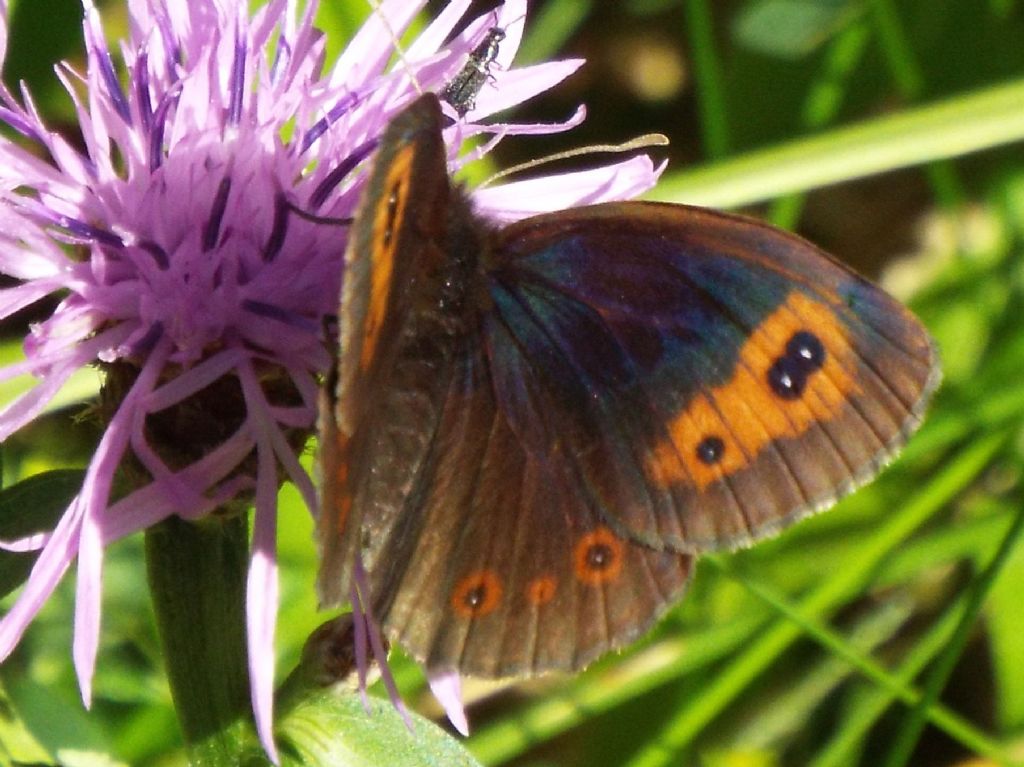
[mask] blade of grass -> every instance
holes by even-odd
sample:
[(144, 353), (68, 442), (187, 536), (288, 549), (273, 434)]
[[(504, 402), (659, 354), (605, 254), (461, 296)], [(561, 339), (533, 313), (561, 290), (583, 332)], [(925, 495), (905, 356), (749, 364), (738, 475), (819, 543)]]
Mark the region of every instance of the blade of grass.
[(869, 0), (879, 42), (890, 71), (900, 91), (909, 98), (917, 98), (924, 91), (924, 78), (905, 34), (897, 12), (889, 0)]
[[(916, 705), (927, 698), (925, 694), (910, 687), (872, 658), (862, 655), (845, 637), (791, 604), (780, 594), (732, 568), (716, 557), (708, 560), (729, 576), (740, 582), (752, 593), (770, 605), (779, 613), (788, 618), (805, 633), (831, 652), (848, 663), (866, 677), (880, 686), (905, 703)], [(934, 703), (924, 711), (927, 719), (951, 737), (977, 753), (1004, 761), (1006, 758), (1000, 745), (962, 718), (940, 705)]]
[(703, 135), (703, 148), (710, 158), (717, 160), (729, 154), (730, 140), (723, 79), (715, 48), (713, 22), (711, 10), (706, 0), (687, 0), (684, 4), (688, 31), (700, 118), (699, 122)]
[[(839, 568), (848, 558), (855, 562), (863, 542), (874, 535), (878, 522), (877, 515), (855, 516), (848, 504), (862, 500), (857, 497), (829, 514), (816, 518), (778, 538), (778, 545), (768, 541), (758, 549), (743, 552), (741, 567), (756, 571), (788, 593), (796, 593), (820, 582), (821, 563), (829, 561)], [(991, 558), (1016, 511), (999, 505), (995, 509), (985, 503), (985, 508), (957, 520), (955, 524), (943, 524), (930, 526), (904, 543), (881, 563), (872, 582), (872, 589), (901, 587), (917, 578), (922, 571), (938, 569), (970, 560), (979, 568)], [(864, 506), (878, 506), (893, 496), (880, 488), (877, 501), (868, 501)], [(875, 488), (867, 488), (860, 493), (861, 498), (872, 494)], [(846, 553), (837, 552), (837, 540), (846, 549)]]
[(995, 690), (994, 701), (998, 725), (1001, 732), (1019, 732), (1024, 721), (1024, 676), (1019, 672), (1024, 665), (1024, 644), (1021, 639), (1024, 634), (1024, 601), (1020, 597), (1020, 584), (1024, 582), (1024, 546), (1019, 546), (1012, 554), (989, 595), (984, 616), (987, 638), (988, 651), (992, 661)]
[(747, 619), (711, 628), (694, 636), (661, 641), (627, 659), (619, 661), (606, 670), (592, 669), (569, 683), (559, 693), (537, 699), (519, 711), (481, 728), (471, 737), (468, 744), (471, 751), (479, 760), (487, 764), (504, 763), (519, 756), (534, 746), (578, 725), (587, 719), (656, 688), (718, 661), (745, 644), (764, 627), (764, 618)]
[(898, 586), (905, 583), (924, 570), (960, 561), (969, 560), (979, 563), (987, 560), (992, 554), (994, 541), (1000, 540), (1014, 517), (1015, 510), (1001, 509), (981, 516), (960, 520), (953, 524), (937, 526), (929, 529), (927, 534), (908, 542), (889, 558), (881, 569), (875, 582), (880, 587)]
[[(873, 686), (862, 693), (842, 717), (842, 723), (831, 739), (807, 767), (841, 767), (855, 763), (857, 751), (862, 747), (864, 736), (894, 701), (894, 696), (884, 688)], [(966, 607), (969, 594), (962, 591), (913, 645), (895, 673), (896, 677), (907, 684), (914, 679), (931, 660), (946, 647)], [(1004, 502), (995, 502), (997, 511), (986, 517), (943, 531), (942, 538), (950, 538), (949, 534), (964, 531), (967, 537), (974, 537), (987, 531), (986, 537), (990, 540), (1002, 540), (1017, 514), (1017, 509)], [(902, 569), (903, 564), (897, 566), (887, 565), (885, 570)], [(903, 559), (906, 550), (902, 548), (895, 558)], [(998, 530), (992, 530), (992, 525), (998, 523)]]
[(922, 697), (908, 714), (888, 752), (882, 767), (901, 767), (908, 764), (921, 733), (932, 712), (936, 709), (939, 696), (944, 688), (968, 640), (971, 631), (975, 624), (985, 598), (1014, 548), (1019, 543), (1024, 526), (1024, 510), (1017, 515), (991, 562), (975, 581), (970, 590), (966, 608), (953, 635), (927, 680)]
[[(906, 35), (898, 13), (891, 0), (870, 0), (872, 15), (883, 54), (900, 93), (909, 101), (917, 101), (925, 90), (925, 83), (921, 68)], [(958, 207), (966, 198), (954, 168), (949, 161), (929, 163), (924, 169), (937, 198), (946, 209)]]
[[(896, 699), (895, 694), (887, 688), (873, 684), (857, 701), (855, 706), (844, 715), (841, 728), (806, 767), (843, 767), (855, 763), (855, 754), (863, 745), (864, 736)], [(894, 674), (895, 678), (905, 685), (909, 685), (917, 675), (945, 646), (966, 605), (966, 595), (961, 595), (941, 616), (914, 645)]]
[(656, 188), (652, 196), (663, 200), (718, 207), (737, 207), (788, 194), (945, 158), (957, 157), (1024, 139), (1024, 78), (1009, 83), (974, 91), (968, 94), (763, 149), (703, 167), (669, 175)]
[[(825, 655), (809, 664), (796, 679), (789, 679), (785, 685), (772, 694), (772, 705), (769, 710), (757, 712), (757, 716), (739, 716), (740, 724), (729, 740), (742, 750), (771, 751), (773, 746), (784, 742), (806, 728), (806, 723), (812, 719), (815, 709), (851, 677), (851, 665), (835, 655)], [(898, 595), (882, 602), (858, 617), (846, 633), (846, 641), (860, 656), (865, 656), (894, 637), (913, 616), (914, 604), (910, 597)]]
[[(1003, 446), (1008, 436), (1004, 432), (979, 438), (965, 448), (955, 461), (951, 461), (896, 514), (880, 527), (876, 536), (863, 546), (858, 558), (858, 567), (837, 572), (804, 598), (798, 608), (801, 615), (823, 619), (863, 589), (881, 562), (928, 518), (969, 486)], [(801, 627), (788, 620), (780, 618), (756, 638), (703, 692), (700, 698), (683, 707), (671, 718), (657, 742), (639, 752), (627, 767), (662, 767), (673, 763), (676, 754), (694, 738), (774, 662), (779, 655), (802, 635)]]
[(534, 63), (557, 57), (567, 41), (579, 28), (593, 10), (593, 0), (554, 0), (540, 6), (535, 18), (531, 19), (528, 25), (529, 32), (524, 39), (516, 56), (517, 64), (521, 65)]
[[(824, 57), (822, 69), (808, 90), (802, 111), (801, 124), (809, 130), (820, 130), (833, 122), (845, 99), (849, 78), (861, 61), (871, 37), (869, 25), (861, 18), (851, 23), (830, 42)], [(775, 200), (767, 217), (774, 225), (788, 229), (795, 229), (803, 210), (805, 195), (793, 194)]]
[(968, 437), (973, 432), (988, 429), (999, 429), (1019, 421), (1024, 408), (1024, 389), (1017, 383), (987, 388), (980, 382), (975, 382), (979, 393), (984, 393), (983, 397), (960, 403), (955, 407), (936, 408), (935, 416), (907, 446), (902, 455), (902, 460), (912, 462), (949, 446)]

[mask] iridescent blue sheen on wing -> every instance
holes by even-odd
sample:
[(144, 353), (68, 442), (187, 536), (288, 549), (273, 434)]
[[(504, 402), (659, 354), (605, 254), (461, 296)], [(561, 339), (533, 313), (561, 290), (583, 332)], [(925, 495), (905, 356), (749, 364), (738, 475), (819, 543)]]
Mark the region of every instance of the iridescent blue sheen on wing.
[[(512, 429), (526, 450), (537, 460), (546, 461), (563, 444), (573, 446), (564, 459), (580, 478), (588, 472), (586, 466), (578, 462), (578, 445), (604, 445), (620, 472), (619, 484), (643, 495), (647, 484), (641, 469), (643, 446), (650, 434), (660, 428), (657, 418), (634, 406), (631, 419), (618, 418), (619, 409), (638, 402), (642, 379), (629, 356), (600, 315), (589, 306), (537, 283), (506, 288), (498, 279), (491, 285), (495, 308), (485, 320), (486, 345), (497, 395)], [(578, 344), (580, 337), (589, 339), (586, 344)]]

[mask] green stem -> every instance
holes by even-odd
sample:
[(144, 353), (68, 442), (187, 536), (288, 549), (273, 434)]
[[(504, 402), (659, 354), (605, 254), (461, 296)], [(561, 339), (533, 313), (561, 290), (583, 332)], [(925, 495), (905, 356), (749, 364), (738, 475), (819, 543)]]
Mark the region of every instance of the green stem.
[(248, 561), (248, 527), (245, 515), (213, 515), (198, 523), (171, 518), (146, 532), (146, 553), (148, 577), (172, 694), (191, 764), (206, 767), (237, 766), (243, 749), (250, 752), (254, 739), (249, 691), (245, 637), (245, 584)]

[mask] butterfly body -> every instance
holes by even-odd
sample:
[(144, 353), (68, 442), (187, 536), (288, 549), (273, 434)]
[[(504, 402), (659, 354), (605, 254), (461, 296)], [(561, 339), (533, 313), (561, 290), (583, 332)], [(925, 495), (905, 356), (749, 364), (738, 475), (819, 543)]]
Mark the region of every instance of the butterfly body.
[(880, 290), (801, 239), (748, 219), (685, 206), (636, 202), (609, 203), (546, 214), (497, 228), (480, 219), (446, 174), (438, 99), (428, 94), (400, 113), (387, 129), (350, 237), (341, 312), (341, 349), (336, 380), (328, 381), (322, 415), (321, 598), (329, 604), (346, 600), (356, 558), (367, 568), (372, 608), (392, 636), (429, 667), (493, 677), (576, 668), (640, 635), (683, 592), (697, 552), (748, 544), (833, 501), (872, 475), (915, 427), (938, 374), (932, 342), (915, 318)]

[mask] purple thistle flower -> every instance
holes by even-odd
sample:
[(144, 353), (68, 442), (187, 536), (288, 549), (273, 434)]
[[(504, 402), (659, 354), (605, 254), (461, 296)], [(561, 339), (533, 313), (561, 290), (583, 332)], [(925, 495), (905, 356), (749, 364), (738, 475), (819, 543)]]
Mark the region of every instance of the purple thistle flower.
[[(0, 120), (27, 139), (19, 144), (0, 136), (0, 272), (19, 281), (0, 290), (0, 317), (6, 317), (58, 291), (65, 296), (50, 316), (32, 327), (24, 343), (25, 360), (0, 369), (0, 379), (30, 373), (38, 384), (0, 411), (0, 440), (35, 418), (76, 370), (97, 363), (119, 394), (106, 408), (107, 424), (79, 492), (51, 534), (3, 544), (12, 550), (42, 549), (26, 585), (0, 626), (0, 659), (5, 658), (77, 556), (77, 585), (73, 657), (84, 703), (89, 705), (99, 634), (103, 547), (172, 515), (192, 520), (244, 493), (256, 499), (246, 607), (253, 706), (261, 739), (272, 756), (273, 632), (277, 610), (276, 499), (280, 470), (298, 487), (310, 509), (316, 509), (314, 485), (295, 455), (314, 425), (318, 383), (332, 361), (322, 337), (323, 317), (337, 313), (345, 230), (297, 217), (295, 209), (332, 217), (352, 216), (377, 138), (389, 119), (421, 90), (440, 90), (493, 25), (507, 30), (491, 74), (469, 114), (446, 130), (454, 171), (508, 135), (567, 131), (583, 118), (583, 109), (563, 124), (540, 125), (478, 122), (554, 86), (582, 64), (575, 60), (511, 69), (525, 21), (526, 0), (508, 0), (499, 11), (473, 20), (450, 41), (470, 2), (453, 0), (388, 69), (395, 43), (426, 2), (391, 0), (381, 3), (333, 66), (323, 67), (324, 41), (312, 25), (317, 3), (271, 0), (251, 16), (245, 0), (129, 1), (129, 36), (112, 55), (92, 0), (83, 0), (87, 71), (81, 76), (65, 65), (56, 69), (76, 107), (82, 150), (47, 128), (24, 90), (20, 99), (0, 87)], [(644, 156), (599, 169), (488, 188), (473, 195), (480, 213), (504, 220), (577, 204), (632, 196), (652, 186), (658, 173)], [(219, 438), (175, 453), (152, 437), (155, 419), (227, 380), (236, 408)], [(110, 498), (115, 469), (131, 463), (145, 482), (124, 498)], [(492, 137), (477, 153), (456, 160), (461, 141), (481, 133)], [(457, 683), (443, 678), (434, 684), (457, 719)], [(0, 0), (0, 58), (7, 48), (6, 2)]]

